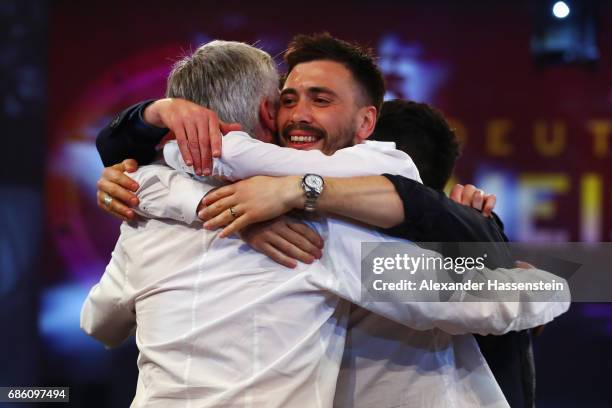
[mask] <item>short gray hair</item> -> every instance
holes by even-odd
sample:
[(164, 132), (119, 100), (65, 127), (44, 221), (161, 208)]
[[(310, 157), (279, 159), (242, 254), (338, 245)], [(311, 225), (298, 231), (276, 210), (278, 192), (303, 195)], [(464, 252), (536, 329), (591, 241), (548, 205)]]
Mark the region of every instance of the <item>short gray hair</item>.
[(216, 40), (201, 46), (191, 55), (176, 62), (168, 78), (166, 96), (186, 99), (213, 110), (222, 121), (240, 124), (245, 132), (253, 135), (259, 124), (259, 105), (264, 98), (270, 99), (274, 104), (278, 103), (279, 75), (274, 62), (270, 55), (262, 50), (243, 43)]

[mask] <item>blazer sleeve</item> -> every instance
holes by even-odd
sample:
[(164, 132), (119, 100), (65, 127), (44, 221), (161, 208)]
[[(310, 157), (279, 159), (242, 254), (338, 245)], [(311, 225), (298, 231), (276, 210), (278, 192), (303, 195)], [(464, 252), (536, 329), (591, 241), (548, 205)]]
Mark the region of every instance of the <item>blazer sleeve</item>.
[(139, 165), (150, 164), (155, 159), (156, 153), (156, 147), (165, 134), (168, 132), (168, 128), (160, 128), (145, 123), (142, 117), (142, 113), (147, 106), (155, 100), (147, 100), (134, 105), (128, 108), (119, 114), (106, 126), (99, 133), (96, 140), (96, 145), (104, 166), (110, 166), (129, 158), (136, 159)]
[[(404, 221), (398, 225), (383, 231), (390, 235), (403, 238), (418, 243), (444, 243), (439, 247), (445, 257), (452, 254), (444, 253), (446, 248), (450, 250), (456, 247), (448, 243), (463, 242), (485, 243), (490, 256), (486, 263), (491, 268), (501, 267), (512, 268), (514, 263), (510, 250), (506, 244), (507, 239), (495, 218), (484, 217), (480, 212), (472, 208), (457, 203), (450, 199), (444, 194), (414, 181), (400, 176), (384, 174), (393, 184), (403, 203), (404, 209)], [(477, 246), (472, 249), (477, 250)]]

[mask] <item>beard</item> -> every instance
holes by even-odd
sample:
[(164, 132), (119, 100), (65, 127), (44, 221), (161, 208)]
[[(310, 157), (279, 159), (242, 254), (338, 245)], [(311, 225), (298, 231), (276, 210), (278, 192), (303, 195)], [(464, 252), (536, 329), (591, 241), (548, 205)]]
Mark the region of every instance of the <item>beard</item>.
[(326, 137), (322, 152), (327, 155), (333, 155), (337, 150), (344, 148), (349, 147), (354, 145), (354, 141), (356, 130), (351, 122), (339, 128), (337, 134)]
[(330, 135), (325, 129), (302, 123), (298, 123), (296, 124), (290, 124), (284, 127), (280, 133), (279, 137), (278, 144), (282, 146), (287, 146), (291, 139), (290, 132), (298, 130), (307, 132), (315, 137), (318, 141), (323, 139), (323, 145), (321, 148), (322, 154), (331, 155), (339, 149), (351, 146), (354, 144), (354, 139), (356, 131), (351, 123), (347, 123), (340, 127), (336, 133)]

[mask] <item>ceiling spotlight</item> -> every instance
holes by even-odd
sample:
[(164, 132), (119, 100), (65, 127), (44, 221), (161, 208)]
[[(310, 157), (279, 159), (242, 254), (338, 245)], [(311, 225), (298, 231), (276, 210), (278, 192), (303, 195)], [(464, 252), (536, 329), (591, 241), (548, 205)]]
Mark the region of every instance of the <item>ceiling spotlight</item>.
[(557, 18), (562, 19), (567, 17), (570, 13), (570, 9), (568, 5), (563, 1), (559, 1), (554, 4), (552, 9), (553, 15)]

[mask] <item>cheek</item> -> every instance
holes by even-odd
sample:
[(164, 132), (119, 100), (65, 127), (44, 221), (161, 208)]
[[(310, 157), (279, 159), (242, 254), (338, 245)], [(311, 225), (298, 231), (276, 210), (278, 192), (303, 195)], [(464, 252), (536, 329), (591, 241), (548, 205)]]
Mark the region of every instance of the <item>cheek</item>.
[(346, 131), (346, 128), (352, 126), (352, 118), (348, 117), (345, 112), (338, 111), (334, 112), (325, 112), (325, 115), (321, 115), (318, 119), (318, 123), (325, 127), (329, 135), (337, 135), (341, 134)]
[(338, 128), (338, 121), (339, 117), (338, 113), (327, 110), (328, 111), (321, 111), (316, 113), (312, 115), (313, 120), (317, 125), (319, 127), (323, 128), (328, 134), (335, 134)]
[(283, 129), (287, 121), (288, 114), (288, 110), (286, 108), (280, 107), (277, 114), (276, 118), (276, 122), (277, 128), (279, 132)]

